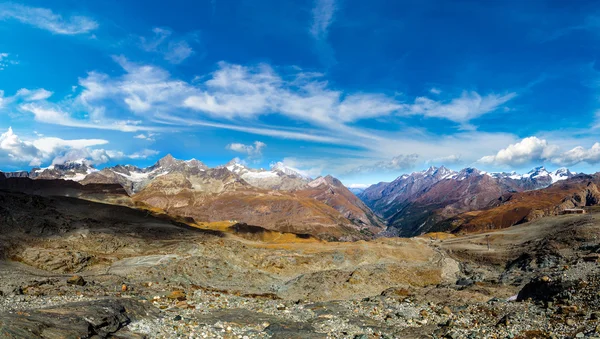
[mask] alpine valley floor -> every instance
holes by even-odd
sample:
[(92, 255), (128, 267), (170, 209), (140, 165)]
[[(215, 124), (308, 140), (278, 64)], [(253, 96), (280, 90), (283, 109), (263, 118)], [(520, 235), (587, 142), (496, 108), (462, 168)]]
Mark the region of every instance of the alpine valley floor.
[(15, 338), (572, 338), (600, 336), (600, 253), (600, 211), (590, 207), (588, 214), (549, 217), (494, 232), (461, 236), (439, 233), (413, 238), (391, 238), (352, 242), (325, 242), (309, 236), (279, 233), (248, 225), (207, 224), (200, 227), (146, 211), (64, 197), (42, 197), (2, 190), (0, 216), (0, 338)]

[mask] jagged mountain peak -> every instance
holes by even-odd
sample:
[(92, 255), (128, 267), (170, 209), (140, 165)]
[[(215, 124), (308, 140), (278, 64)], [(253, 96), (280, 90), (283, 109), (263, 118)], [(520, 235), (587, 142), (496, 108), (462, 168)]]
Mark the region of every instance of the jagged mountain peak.
[(156, 165), (160, 166), (161, 167), (168, 167), (174, 164), (179, 161), (170, 154), (167, 154), (162, 158), (157, 161)]

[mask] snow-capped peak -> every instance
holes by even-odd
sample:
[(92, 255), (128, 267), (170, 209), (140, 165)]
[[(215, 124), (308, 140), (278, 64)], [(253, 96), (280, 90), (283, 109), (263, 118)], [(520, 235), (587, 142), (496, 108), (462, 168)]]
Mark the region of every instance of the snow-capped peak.
[(282, 162), (278, 162), (271, 165), (271, 170), (275, 172), (279, 172), (289, 176), (293, 176), (310, 180), (311, 178), (308, 176), (301, 173), (302, 171), (299, 170), (295, 168), (284, 165)]
[(248, 168), (242, 164), (238, 158), (234, 158), (224, 166), (230, 171), (237, 174), (248, 171)]
[(559, 181), (568, 179), (572, 177), (574, 175), (569, 169), (565, 168), (560, 168), (555, 171), (554, 172), (549, 174), (552, 180), (552, 183), (555, 183)]

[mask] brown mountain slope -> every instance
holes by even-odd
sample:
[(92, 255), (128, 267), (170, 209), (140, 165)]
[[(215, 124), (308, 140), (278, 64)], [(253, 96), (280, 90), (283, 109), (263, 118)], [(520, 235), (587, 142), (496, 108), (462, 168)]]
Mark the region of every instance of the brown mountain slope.
[(330, 206), (342, 214), (346, 218), (350, 220), (365, 233), (369, 232), (375, 234), (379, 233), (387, 228), (381, 219), (378, 217), (354, 194), (350, 191), (337, 179), (331, 176), (321, 177), (308, 184), (307, 188), (296, 193), (300, 196), (313, 198)]
[(398, 230), (399, 236), (413, 236), (440, 229), (436, 225), (442, 221), (461, 213), (474, 210), (479, 210), (498, 203), (498, 198), (508, 191), (502, 186), (498, 180), (486, 175), (481, 175), (477, 172), (466, 173), (462, 180), (456, 180), (452, 179), (439, 181), (413, 200), (397, 206), (396, 214), (392, 215), (388, 220), (390, 226)]
[(132, 197), (137, 203), (161, 209), (170, 214), (191, 217), (198, 221), (209, 222), (231, 220), (260, 226), (270, 230), (286, 232), (304, 233), (328, 239), (357, 238), (364, 237), (358, 232), (360, 228), (333, 207), (311, 197), (305, 192), (292, 192), (263, 190), (252, 186), (227, 169), (210, 169), (195, 176), (188, 176), (178, 173), (168, 174), (155, 179), (146, 188)]
[(600, 183), (600, 176), (596, 174), (592, 176), (586, 175), (580, 175), (573, 178), (553, 185), (545, 189), (509, 194), (503, 197), (503, 202), (498, 206), (486, 209), (464, 213), (440, 223), (436, 228), (449, 229), (455, 232), (477, 232), (485, 230), (505, 228), (514, 225), (535, 220), (545, 216), (556, 215), (566, 209), (596, 205), (600, 200), (600, 191), (598, 187)]

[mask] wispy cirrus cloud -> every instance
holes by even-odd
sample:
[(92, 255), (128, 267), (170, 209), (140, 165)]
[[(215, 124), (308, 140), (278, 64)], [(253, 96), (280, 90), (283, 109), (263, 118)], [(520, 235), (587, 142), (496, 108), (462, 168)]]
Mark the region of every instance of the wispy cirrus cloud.
[(419, 154), (410, 154), (406, 155), (402, 154), (396, 156), (391, 159), (383, 161), (379, 161), (373, 164), (367, 165), (363, 165), (355, 168), (349, 171), (349, 174), (364, 173), (377, 173), (393, 171), (397, 171), (406, 170), (411, 168), (415, 166), (419, 158)]
[(458, 123), (465, 124), (474, 119), (491, 112), (495, 111), (503, 105), (517, 96), (515, 92), (500, 94), (493, 93), (483, 96), (476, 92), (472, 91), (463, 91), (460, 97), (451, 99), (450, 101), (441, 101), (435, 100), (425, 97), (420, 97), (416, 98), (413, 104), (408, 106), (404, 113), (412, 115), (422, 115), (428, 117), (440, 118), (450, 120)]
[(28, 112), (33, 114), (36, 121), (51, 124), (72, 127), (95, 129), (116, 130), (127, 132), (134, 132), (148, 130), (155, 130), (156, 128), (152, 127), (142, 126), (141, 121), (127, 120), (119, 120), (107, 119), (100, 121), (93, 121), (73, 118), (69, 113), (62, 110), (58, 107), (35, 103), (26, 103), (19, 106), (22, 111)]
[(333, 49), (327, 40), (329, 32), (330, 25), (334, 22), (337, 5), (335, 0), (315, 0), (313, 9), (312, 10), (311, 23), (309, 31), (316, 43), (316, 48), (324, 64), (330, 65), (336, 62), (334, 55)]
[(160, 152), (156, 150), (148, 149), (144, 149), (142, 150), (128, 155), (125, 157), (132, 159), (145, 159), (158, 155)]
[[(162, 54), (164, 59), (174, 64), (179, 64), (194, 54), (195, 52), (188, 42), (186, 38), (172, 38), (173, 34), (172, 30), (165, 28), (156, 27), (152, 29), (153, 35), (149, 37), (140, 37), (140, 47), (147, 52), (152, 52)], [(191, 34), (193, 40), (197, 40), (196, 34)]]
[(312, 10), (312, 23), (310, 28), (310, 32), (313, 37), (318, 40), (326, 39), (328, 33), (329, 27), (334, 20), (334, 15), (337, 8), (335, 0), (316, 0), (314, 6)]
[[(196, 81), (188, 82), (175, 78), (165, 69), (149, 64), (133, 63), (121, 55), (113, 58), (125, 72), (115, 76), (92, 71), (78, 81), (79, 95), (52, 103), (49, 99), (20, 103), (17, 108), (32, 115), (39, 122), (81, 128), (117, 130), (127, 132), (136, 132), (139, 139), (151, 140), (150, 133), (163, 130), (171, 130), (202, 126), (265, 136), (330, 144), (373, 152), (371, 158), (388, 159), (398, 152), (398, 145), (406, 145), (406, 149), (417, 149), (424, 160), (438, 158), (456, 151), (456, 144), (464, 148), (491, 151), (489, 144), (498, 140), (494, 135), (484, 134), (465, 140), (452, 135), (435, 144), (425, 141), (429, 137), (407, 131), (410, 135), (388, 131), (374, 132), (358, 123), (364, 120), (391, 117), (398, 119), (416, 115), (450, 121), (460, 126), (468, 125), (471, 120), (498, 110), (515, 97), (515, 93), (509, 92), (505, 94), (466, 92), (454, 97), (448, 91), (434, 98), (420, 97), (413, 99), (378, 92), (346, 91), (333, 87), (323, 74), (304, 71), (298, 68), (275, 68), (265, 64), (246, 66), (221, 62), (213, 72), (201, 75)], [(267, 123), (274, 114), (297, 123), (297, 127)], [(465, 152), (464, 159), (474, 161), (481, 157), (473, 158), (478, 151)], [(513, 137), (500, 136), (501, 141), (513, 141)]]
[(14, 3), (7, 2), (0, 5), (0, 19), (13, 19), (32, 26), (49, 31), (55, 34), (70, 35), (85, 34), (97, 29), (100, 25), (94, 20), (85, 16), (73, 15), (66, 18), (59, 14), (54, 13), (51, 9), (32, 7)]

